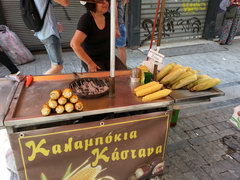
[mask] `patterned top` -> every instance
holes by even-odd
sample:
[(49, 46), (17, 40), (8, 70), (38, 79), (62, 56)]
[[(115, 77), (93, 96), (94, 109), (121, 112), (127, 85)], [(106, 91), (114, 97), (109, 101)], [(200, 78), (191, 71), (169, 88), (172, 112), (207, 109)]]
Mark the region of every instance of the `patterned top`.
[[(34, 35), (38, 37), (40, 40), (44, 40), (48, 38), (52, 35), (54, 35), (60, 38), (59, 33), (57, 27), (57, 21), (55, 16), (53, 12), (53, 10), (52, 1), (49, 5), (45, 18), (43, 28), (42, 27), (41, 31), (35, 33)], [(38, 10), (41, 17), (43, 16), (45, 9), (45, 8), (47, 5), (48, 0), (34, 0), (36, 6)]]

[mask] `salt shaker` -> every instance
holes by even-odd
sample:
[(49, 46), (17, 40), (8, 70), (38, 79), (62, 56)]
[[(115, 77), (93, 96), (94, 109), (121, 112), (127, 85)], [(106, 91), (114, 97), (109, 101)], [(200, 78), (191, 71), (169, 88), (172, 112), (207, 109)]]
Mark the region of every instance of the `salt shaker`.
[(133, 68), (131, 72), (131, 82), (139, 82), (140, 80), (140, 74), (141, 70), (138, 68)]

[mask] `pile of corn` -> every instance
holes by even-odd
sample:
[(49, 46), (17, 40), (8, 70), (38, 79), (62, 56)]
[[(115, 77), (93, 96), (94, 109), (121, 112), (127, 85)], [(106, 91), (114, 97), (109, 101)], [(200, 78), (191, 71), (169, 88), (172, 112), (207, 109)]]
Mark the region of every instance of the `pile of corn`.
[(206, 75), (202, 75), (198, 74), (199, 72), (189, 67), (185, 67), (179, 64), (173, 63), (167, 65), (159, 72), (157, 76), (157, 80), (166, 87), (170, 89), (178, 89), (182, 88), (187, 89), (191, 91), (201, 91), (206, 90), (220, 84), (220, 79), (216, 78), (211, 78), (210, 76)]
[(134, 89), (136, 96), (141, 97), (143, 102), (148, 102), (159, 99), (163, 98), (169, 95), (172, 91), (170, 89), (166, 89), (160, 90), (163, 88), (163, 84), (159, 84), (159, 82), (154, 81), (149, 83), (148, 83), (144, 85), (138, 87)]

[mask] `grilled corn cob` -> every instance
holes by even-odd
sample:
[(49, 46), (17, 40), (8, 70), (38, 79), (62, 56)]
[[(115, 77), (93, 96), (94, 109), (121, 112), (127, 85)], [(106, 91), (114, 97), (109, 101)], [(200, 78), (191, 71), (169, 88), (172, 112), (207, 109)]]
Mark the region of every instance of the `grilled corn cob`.
[(162, 79), (164, 77), (170, 72), (174, 65), (174, 63), (173, 63), (166, 65), (157, 75), (157, 79), (158, 81)]
[(157, 92), (144, 96), (142, 99), (143, 102), (148, 102), (162, 98), (167, 96), (173, 91), (169, 89), (163, 89), (165, 90), (161, 90)]
[(215, 86), (219, 84), (220, 84), (221, 80), (220, 82), (220, 79), (216, 78), (212, 79), (209, 79), (197, 85), (192, 88), (191, 87), (191, 91), (201, 91), (206, 90)]
[(193, 87), (209, 79), (210, 79), (212, 78), (207, 75), (197, 75), (198, 80), (197, 78), (197, 80), (193, 82), (188, 85), (187, 84), (187, 89), (189, 89), (189, 90)]
[(179, 64), (175, 64), (169, 73), (173, 72), (180, 68), (183, 68), (183, 66)]
[(186, 71), (182, 68), (178, 68), (178, 69), (172, 72), (171, 72), (163, 78), (160, 82), (162, 84), (166, 85), (170, 83), (170, 82), (174, 80), (178, 77), (183, 73)]
[(136, 91), (136, 95), (139, 97), (140, 96), (144, 96), (148, 94), (150, 94), (161, 89), (163, 86), (162, 84), (156, 84), (150, 87), (145, 88), (141, 90)]
[(181, 74), (181, 75), (174, 80), (169, 83), (171, 85), (172, 85), (177, 82), (180, 81), (180, 80), (192, 75), (194, 74), (190, 71), (188, 71)]
[(134, 89), (135, 94), (136, 92), (136, 91), (144, 89), (148, 87), (150, 87), (156, 84), (159, 84), (159, 82), (153, 81), (152, 82), (139, 86), (138, 87)]
[(195, 74), (193, 75), (191, 75), (184, 78), (174, 84), (173, 83), (172, 89), (178, 89), (183, 87), (197, 80), (197, 75)]

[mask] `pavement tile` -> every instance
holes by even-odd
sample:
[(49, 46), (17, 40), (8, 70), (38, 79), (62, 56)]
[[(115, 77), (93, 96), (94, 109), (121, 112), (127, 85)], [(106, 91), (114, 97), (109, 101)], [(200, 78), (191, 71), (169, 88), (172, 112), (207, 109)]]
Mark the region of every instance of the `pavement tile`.
[(173, 128), (174, 132), (182, 139), (180, 140), (185, 139), (189, 139), (189, 136), (179, 127), (177, 126)]
[(221, 163), (225, 169), (231, 171), (231, 173), (236, 175), (236, 176), (240, 177), (240, 168), (239, 164), (235, 159), (229, 158), (227, 159), (226, 159), (222, 161), (221, 162)]
[(192, 159), (192, 160), (186, 162), (186, 164), (190, 169), (194, 169), (194, 168), (203, 166), (203, 165), (207, 164), (206, 160), (201, 156), (199, 155), (193, 158)]
[(185, 179), (194, 180), (202, 180), (200, 179), (192, 172), (188, 172), (183, 174), (185, 178)]
[(211, 119), (210, 117), (206, 117), (204, 116), (201, 121), (203, 122), (205, 126), (208, 126), (214, 124), (214, 123)]
[(206, 134), (199, 128), (197, 128), (192, 131), (198, 136), (204, 136)]
[(185, 133), (191, 138), (195, 138), (199, 136), (194, 132), (195, 131), (190, 130), (189, 131), (185, 131)]
[(228, 136), (226, 135), (231, 135), (235, 134), (235, 131), (231, 129), (224, 129), (224, 130), (217, 132), (221, 137)]
[(213, 132), (213, 133), (218, 131), (218, 130), (215, 126), (211, 125), (207, 126), (208, 129), (212, 132)]
[(234, 159), (240, 163), (240, 152), (236, 152), (230, 155), (234, 158)]
[(200, 167), (196, 167), (193, 169), (192, 170), (197, 177), (201, 180), (212, 180), (211, 176), (208, 175), (210, 174), (208, 174)]
[(166, 153), (171, 152), (175, 152), (175, 151), (183, 149), (191, 145), (190, 144), (187, 140), (183, 140), (179, 142), (173, 144), (167, 145), (166, 151), (168, 152)]
[(170, 166), (165, 166), (164, 172), (163, 179), (169, 180), (173, 179), (174, 180), (176, 180), (178, 176), (179, 178), (182, 174), (178, 168), (173, 164), (170, 164)]
[(198, 145), (202, 145), (208, 142), (206, 140), (204, 137), (196, 137), (188, 140), (191, 144), (195, 146)]
[(207, 165), (203, 165), (202, 168), (215, 179), (223, 173), (227, 172), (225, 171), (229, 171), (236, 177), (240, 177), (239, 172), (240, 174), (240, 170), (239, 163), (235, 163), (237, 162), (231, 159), (224, 159), (226, 160), (216, 161), (211, 163)]
[(171, 165), (175, 165), (173, 166), (178, 167), (176, 168), (182, 172), (180, 173), (188, 172), (190, 169), (189, 168), (179, 155), (175, 154), (177, 155), (174, 156), (169, 160)]
[(205, 126), (206, 127), (202, 127), (200, 128), (205, 134), (209, 134), (213, 132), (211, 131)]
[(174, 130), (174, 128), (170, 128), (169, 132), (169, 136), (170, 136), (174, 143), (179, 142), (183, 140)]
[(218, 174), (220, 175), (216, 175), (212, 178), (215, 180), (239, 180), (239, 179), (238, 175), (236, 178), (236, 175), (230, 171), (225, 171), (225, 172)]
[(217, 133), (210, 133), (212, 134), (208, 134), (203, 137), (209, 142), (217, 140), (221, 138), (221, 136)]
[(171, 137), (168, 137), (167, 144), (173, 144), (174, 142)]
[(195, 129), (195, 127), (191, 120), (190, 119), (186, 119), (185, 121), (184, 119), (185, 124), (187, 124), (188, 128), (186, 126), (186, 130), (190, 130)]
[(196, 128), (203, 127), (206, 125), (199, 120), (198, 119), (197, 117), (195, 120), (192, 120), (192, 124), (194, 128), (195, 129)]
[(185, 123), (184, 119), (180, 120), (179, 119), (176, 127), (179, 127), (182, 131), (186, 130), (190, 130), (190, 128), (186, 122)]
[(232, 127), (229, 121), (225, 121), (221, 123), (223, 124), (222, 125), (227, 129)]
[(226, 129), (226, 127), (222, 124), (224, 123), (215, 123), (214, 126), (220, 131), (222, 131)]

